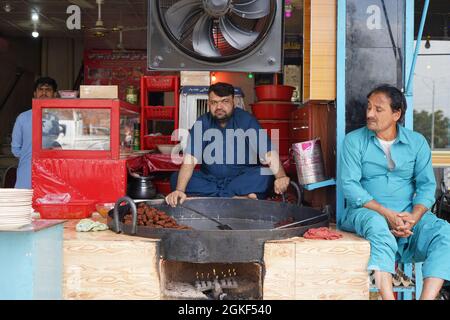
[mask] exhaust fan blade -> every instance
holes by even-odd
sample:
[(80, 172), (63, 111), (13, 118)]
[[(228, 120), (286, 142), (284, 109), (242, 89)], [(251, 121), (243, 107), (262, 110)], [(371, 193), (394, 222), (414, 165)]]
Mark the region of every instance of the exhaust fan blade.
[(230, 20), (225, 17), (221, 17), (219, 23), (221, 31), (226, 41), (235, 49), (242, 50), (248, 47), (256, 40), (259, 35), (258, 32), (247, 31), (240, 28), (233, 24)]
[(193, 48), (196, 52), (201, 54), (206, 57), (220, 57), (221, 55), (217, 48), (215, 46), (212, 36), (212, 25), (213, 21), (208, 14), (204, 14), (195, 25), (193, 33)]
[(271, 0), (233, 0), (233, 6), (232, 11), (238, 15), (243, 18), (252, 19), (258, 19), (267, 16), (270, 12), (270, 4)]
[(169, 28), (174, 37), (179, 40), (181, 38), (184, 25), (196, 14), (202, 10), (202, 4), (201, 0), (183, 0), (178, 2), (172, 6), (166, 11), (165, 16), (166, 21)]

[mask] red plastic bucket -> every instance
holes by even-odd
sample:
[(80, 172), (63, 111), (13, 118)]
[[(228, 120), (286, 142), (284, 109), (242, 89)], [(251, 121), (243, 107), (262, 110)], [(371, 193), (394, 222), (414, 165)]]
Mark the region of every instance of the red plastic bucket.
[(259, 101), (291, 101), (292, 95), (295, 87), (283, 85), (262, 85), (260, 86), (256, 86), (255, 89), (256, 95)]
[(271, 130), (275, 130), (277, 129), (279, 130), (278, 134), (278, 138), (281, 139), (288, 139), (289, 137), (289, 121), (276, 121), (264, 120), (260, 120), (259, 122), (262, 128), (268, 130), (269, 137), (270, 136), (272, 136), (271, 131)]
[[(278, 143), (279, 149), (278, 151), (280, 156), (288, 156), (289, 154), (290, 144), (290, 140), (288, 139), (279, 139)], [(275, 143), (277, 142), (273, 142), (271, 143)]]
[(291, 114), (296, 108), (296, 104), (286, 103), (276, 103), (258, 102), (260, 103), (251, 104), (252, 112), (254, 116), (258, 119), (265, 120), (289, 120)]

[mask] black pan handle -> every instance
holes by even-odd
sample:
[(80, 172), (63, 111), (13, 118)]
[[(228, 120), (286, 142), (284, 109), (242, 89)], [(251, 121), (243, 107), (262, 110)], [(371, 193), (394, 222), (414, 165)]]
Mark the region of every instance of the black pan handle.
[(119, 216), (119, 207), (122, 202), (124, 202), (130, 205), (130, 209), (132, 214), (132, 225), (131, 234), (136, 234), (137, 232), (137, 211), (136, 206), (134, 202), (130, 197), (126, 196), (125, 196), (118, 199), (115, 204), (113, 212), (114, 226), (116, 233), (121, 233), (122, 231), (120, 227)]
[[(291, 185), (292, 185), (296, 191), (297, 195), (297, 204), (298, 206), (302, 206), (302, 193), (299, 185), (293, 181), (291, 179), (290, 184)], [(287, 200), (284, 192), (281, 194), (283, 202), (287, 202)]]

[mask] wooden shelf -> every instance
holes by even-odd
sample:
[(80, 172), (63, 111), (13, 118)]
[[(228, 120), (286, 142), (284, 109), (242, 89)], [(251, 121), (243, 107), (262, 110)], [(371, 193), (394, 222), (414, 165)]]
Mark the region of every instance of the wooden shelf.
[(337, 20), (336, 16), (337, 0), (304, 0), (303, 9), (303, 35), (304, 33), (303, 54), (303, 101), (324, 99), (325, 100), (334, 100), (336, 97), (336, 36)]

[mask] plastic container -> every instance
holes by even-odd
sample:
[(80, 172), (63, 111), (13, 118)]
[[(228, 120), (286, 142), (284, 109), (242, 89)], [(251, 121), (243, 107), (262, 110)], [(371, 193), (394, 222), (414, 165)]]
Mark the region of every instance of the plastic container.
[(299, 183), (303, 185), (320, 182), (321, 181), (326, 180), (325, 173), (324, 164), (321, 147), (320, 140), (318, 139), (292, 144), (292, 148), (294, 155)]
[(175, 111), (175, 107), (167, 106), (145, 106), (145, 111), (147, 119), (173, 119)]
[(179, 144), (157, 144), (156, 146), (160, 153), (164, 154), (179, 153), (181, 150), (181, 145)]
[(267, 130), (270, 137), (271, 136), (272, 136), (271, 130), (275, 130), (277, 129), (279, 130), (278, 135), (279, 140), (284, 139), (288, 139), (289, 137), (289, 121), (279, 121), (261, 120), (259, 122), (262, 128)]
[(74, 99), (78, 97), (78, 93), (80, 92), (73, 90), (59, 90), (58, 93), (60, 97), (60, 98), (65, 99)]
[(289, 120), (292, 112), (296, 110), (296, 105), (289, 103), (271, 103), (261, 102), (259, 103), (251, 104), (252, 112), (255, 117), (260, 120)]
[(152, 150), (157, 149), (157, 145), (160, 144), (177, 144), (180, 142), (178, 141), (173, 141), (171, 140), (172, 136), (158, 135), (148, 135), (144, 136), (144, 150)]
[(291, 101), (293, 92), (295, 89), (295, 87), (283, 85), (264, 85), (260, 86), (256, 86), (255, 89), (256, 95), (259, 101)]
[(81, 219), (90, 217), (95, 210), (94, 201), (88, 200), (72, 200), (67, 203), (37, 204), (33, 205), (35, 210), (40, 213), (41, 219)]
[(174, 76), (146, 76), (144, 81), (144, 85), (146, 86), (146, 90), (149, 91), (166, 91), (173, 90), (175, 87), (176, 77)]
[(157, 192), (164, 195), (168, 195), (172, 190), (171, 191), (170, 181), (169, 179), (165, 179), (163, 180), (154, 180), (153, 182), (156, 188)]
[(279, 147), (279, 155), (282, 156), (288, 156), (289, 154), (290, 144), (290, 140), (288, 139), (279, 139), (278, 143)]

